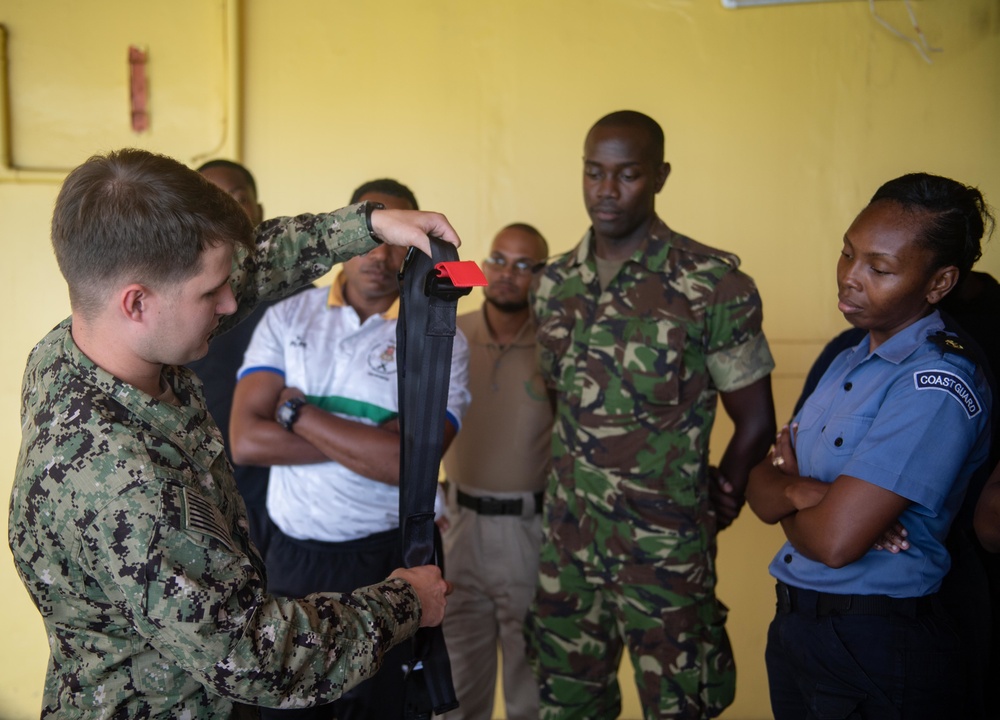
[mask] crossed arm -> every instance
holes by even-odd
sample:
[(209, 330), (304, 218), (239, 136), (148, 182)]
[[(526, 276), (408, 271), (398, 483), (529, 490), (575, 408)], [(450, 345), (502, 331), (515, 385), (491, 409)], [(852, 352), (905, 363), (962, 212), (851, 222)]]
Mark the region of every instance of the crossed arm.
[(906, 498), (855, 477), (842, 474), (830, 484), (800, 475), (790, 436), (794, 429), (786, 427), (778, 434), (773, 453), (752, 469), (747, 490), (747, 500), (754, 513), (767, 524), (780, 523), (790, 543), (805, 556), (833, 568), (842, 567), (860, 558), (876, 544), (886, 545), (885, 539), (897, 524), (897, 519), (910, 503)]
[[(334, 461), (367, 478), (390, 485), (399, 485), (400, 439), (397, 422), (374, 426), (340, 417), (311, 404), (304, 405), (290, 433), (275, 421), (276, 408), (292, 397), (305, 397), (299, 389), (285, 387), (282, 375), (267, 371), (257, 371), (244, 376), (237, 384), (232, 409), (230, 428), (230, 440), (234, 461), (239, 464), (267, 466), (280, 465), (297, 465)], [(446, 423), (444, 430), (444, 450), (448, 447), (457, 431), (450, 423)]]

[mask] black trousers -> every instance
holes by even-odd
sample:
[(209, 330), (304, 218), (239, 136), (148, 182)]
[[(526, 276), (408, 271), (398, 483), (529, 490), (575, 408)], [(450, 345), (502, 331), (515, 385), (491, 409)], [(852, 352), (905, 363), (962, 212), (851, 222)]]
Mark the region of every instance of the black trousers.
[[(265, 563), (268, 575), (268, 590), (271, 594), (289, 597), (303, 597), (314, 592), (349, 592), (361, 587), (381, 582), (394, 570), (403, 566), (399, 530), (390, 530), (352, 541), (337, 543), (293, 539), (274, 527)], [(403, 664), (411, 659), (410, 642), (404, 642), (389, 651), (376, 675), (347, 692), (334, 703), (313, 708), (289, 710), (261, 709), (261, 720), (394, 720), (403, 716)]]
[(851, 614), (836, 603), (817, 603), (818, 593), (791, 589), (793, 599), (798, 595), (798, 603), (782, 603), (779, 586), (779, 609), (769, 628), (766, 655), (771, 702), (775, 720), (867, 720), (967, 718), (965, 707), (967, 695), (965, 655), (955, 623), (937, 600), (902, 605), (901, 612), (890, 611), (883, 614)]

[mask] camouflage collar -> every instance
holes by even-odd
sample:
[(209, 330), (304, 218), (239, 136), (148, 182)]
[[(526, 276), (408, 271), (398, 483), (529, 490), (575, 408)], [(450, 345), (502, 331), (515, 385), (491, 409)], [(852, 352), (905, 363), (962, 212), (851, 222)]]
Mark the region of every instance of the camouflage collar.
[[(651, 272), (657, 272), (663, 267), (673, 243), (674, 238), (679, 237), (660, 218), (656, 217), (643, 241), (633, 254), (625, 261), (639, 264)], [(592, 226), (585, 234), (578, 246), (569, 259), (569, 265), (579, 267), (586, 266), (593, 255), (594, 234)]]
[[(207, 471), (224, 450), (221, 434), (211, 421), (199, 385), (192, 371), (172, 366), (163, 366), (163, 380), (171, 385), (181, 404), (177, 406), (159, 400), (118, 378), (97, 365), (80, 350), (71, 336), (71, 317), (57, 325), (56, 332), (62, 334), (62, 356), (68, 358), (73, 372), (84, 383), (95, 387), (110, 400), (118, 404), (129, 414), (153, 428), (161, 436), (168, 439), (195, 464)], [(215, 432), (206, 432), (206, 424), (211, 425)], [(60, 341), (57, 335), (54, 339), (57, 345)]]

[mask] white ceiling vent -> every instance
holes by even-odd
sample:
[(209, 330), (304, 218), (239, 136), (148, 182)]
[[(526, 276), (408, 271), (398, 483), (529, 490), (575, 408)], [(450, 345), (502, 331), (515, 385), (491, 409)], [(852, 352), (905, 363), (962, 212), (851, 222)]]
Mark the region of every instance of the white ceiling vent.
[(797, 4), (812, 2), (828, 2), (837, 0), (721, 0), (723, 7), (730, 8), (737, 8), (768, 5)]
[[(931, 53), (941, 52), (943, 48), (931, 47), (919, 25), (910, 0), (903, 0), (903, 4), (913, 29), (912, 37), (900, 31), (877, 12), (875, 0), (868, 0), (870, 14), (878, 23), (896, 37), (912, 45), (923, 59), (928, 63), (932, 63)], [(766, 6), (825, 2), (829, 2), (837, 0), (720, 0), (724, 8), (734, 9), (758, 6)]]

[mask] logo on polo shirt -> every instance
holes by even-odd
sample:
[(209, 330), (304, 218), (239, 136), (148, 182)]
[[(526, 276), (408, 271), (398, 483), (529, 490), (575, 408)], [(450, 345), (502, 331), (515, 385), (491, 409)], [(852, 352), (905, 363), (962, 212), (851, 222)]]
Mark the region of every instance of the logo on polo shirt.
[(962, 378), (950, 372), (938, 370), (915, 371), (914, 378), (916, 390), (938, 390), (946, 392), (957, 400), (966, 411), (969, 419), (981, 413), (982, 407), (972, 388), (968, 387)]
[(395, 342), (391, 342), (382, 347), (377, 347), (372, 350), (368, 357), (368, 363), (370, 368), (376, 373), (380, 375), (389, 375), (396, 372), (396, 349)]

